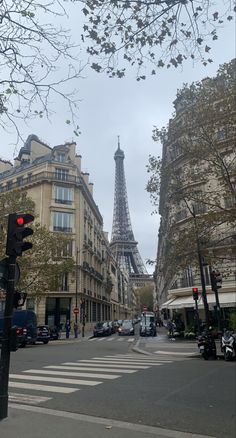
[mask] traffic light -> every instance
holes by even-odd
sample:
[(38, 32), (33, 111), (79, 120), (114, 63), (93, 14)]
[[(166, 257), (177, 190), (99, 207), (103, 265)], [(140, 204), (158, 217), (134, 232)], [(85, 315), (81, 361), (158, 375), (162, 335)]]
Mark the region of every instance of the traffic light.
[(213, 291), (217, 290), (222, 287), (222, 277), (220, 273), (221, 272), (216, 271), (212, 271), (210, 275), (211, 279), (212, 292)]
[(23, 292), (21, 292), (17, 290), (17, 291), (14, 292), (13, 301), (13, 306), (16, 310), (19, 307), (25, 306), (24, 305), (27, 295), (27, 293)]
[(192, 290), (193, 298), (194, 300), (198, 300), (198, 288), (197, 287), (193, 287)]
[(24, 226), (26, 225), (34, 220), (34, 216), (30, 214), (22, 214), (12, 213), (14, 214), (9, 214), (8, 221), (7, 239), (6, 250), (6, 254), (9, 256), (13, 256), (17, 257), (22, 255), (22, 252), (32, 248), (32, 242), (24, 242), (24, 238), (33, 234), (33, 229)]

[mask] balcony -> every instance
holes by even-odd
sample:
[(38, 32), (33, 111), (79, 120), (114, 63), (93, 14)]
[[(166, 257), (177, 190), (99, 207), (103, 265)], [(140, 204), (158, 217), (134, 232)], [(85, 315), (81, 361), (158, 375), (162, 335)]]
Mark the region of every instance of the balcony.
[(41, 172), (36, 174), (31, 174), (30, 176), (24, 177), (21, 178), (14, 182), (11, 182), (11, 184), (6, 183), (6, 185), (1, 187), (0, 190), (1, 193), (8, 192), (6, 191), (17, 189), (21, 187), (32, 185), (40, 182), (47, 181), (62, 181), (68, 183), (80, 184), (80, 179), (73, 175), (64, 175), (64, 176), (55, 172)]
[(68, 233), (72, 233), (72, 228), (68, 227), (62, 227), (54, 226), (53, 229), (53, 231), (56, 231)]

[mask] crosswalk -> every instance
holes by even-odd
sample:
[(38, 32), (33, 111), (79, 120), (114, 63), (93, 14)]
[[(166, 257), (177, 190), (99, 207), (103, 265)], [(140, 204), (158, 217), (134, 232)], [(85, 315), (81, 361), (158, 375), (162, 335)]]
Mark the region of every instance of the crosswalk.
[[(109, 355), (101, 357), (94, 357), (90, 359), (82, 359), (72, 362), (64, 362), (58, 365), (47, 365), (39, 369), (28, 369), (18, 373), (14, 373), (10, 374), (9, 388), (14, 390), (14, 392), (10, 392), (9, 397), (10, 402), (34, 405), (45, 403), (52, 399), (54, 394), (71, 394), (89, 387), (96, 387), (108, 381), (119, 381), (123, 376), (144, 371), (152, 367), (157, 367), (166, 365), (178, 360), (186, 360), (177, 358), (167, 357), (161, 354), (157, 356), (152, 355), (146, 356), (141, 356), (136, 353), (132, 354), (123, 354)], [(25, 394), (25, 390), (30, 392)], [(43, 393), (38, 396), (38, 392)]]
[(135, 341), (136, 340), (135, 337), (131, 337), (123, 336), (122, 337), (118, 336), (114, 335), (116, 336), (106, 337), (93, 337), (89, 339), (89, 342), (126, 342), (131, 343)]

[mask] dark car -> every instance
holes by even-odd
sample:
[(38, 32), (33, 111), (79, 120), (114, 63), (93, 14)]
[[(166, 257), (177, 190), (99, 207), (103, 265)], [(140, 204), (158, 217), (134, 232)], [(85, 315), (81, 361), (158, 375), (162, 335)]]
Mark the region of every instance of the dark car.
[(39, 325), (37, 328), (37, 342), (44, 342), (42, 343), (47, 344), (49, 342), (50, 338), (50, 331), (48, 326), (46, 325)]
[(111, 334), (114, 334), (116, 331), (116, 326), (114, 322), (113, 321), (109, 321), (108, 323), (111, 329)]
[(56, 340), (60, 339), (61, 333), (60, 329), (55, 326), (54, 327), (50, 327), (49, 331), (50, 335), (50, 340)]
[[(25, 310), (14, 310), (12, 318), (12, 326), (16, 327), (16, 331), (18, 343), (19, 347), (24, 347), (28, 344), (34, 344), (37, 339), (37, 320), (36, 315), (33, 311)], [(0, 342), (2, 337), (3, 331), (3, 326), (4, 314), (0, 312)]]
[(132, 322), (133, 321), (128, 320), (124, 320), (122, 324), (118, 329), (118, 332), (119, 336), (124, 335), (134, 335), (134, 328)]
[(94, 337), (101, 336), (107, 336), (111, 335), (111, 327), (110, 327), (108, 322), (98, 322), (95, 326), (93, 331)]

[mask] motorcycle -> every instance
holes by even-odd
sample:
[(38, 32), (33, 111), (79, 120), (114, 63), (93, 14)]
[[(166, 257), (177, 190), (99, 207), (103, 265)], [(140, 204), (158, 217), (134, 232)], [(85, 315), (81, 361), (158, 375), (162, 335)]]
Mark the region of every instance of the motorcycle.
[(199, 351), (202, 356), (205, 360), (207, 360), (212, 357), (214, 359), (216, 359), (217, 355), (216, 354), (216, 346), (215, 341), (213, 336), (210, 332), (206, 331), (205, 330), (198, 338), (198, 345)]
[(234, 336), (229, 331), (225, 331), (222, 336), (221, 341), (221, 351), (223, 352), (225, 361), (229, 361), (230, 360), (234, 357), (236, 356), (236, 342)]

